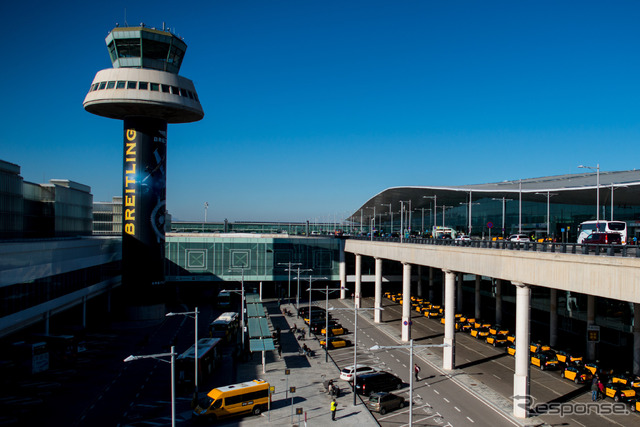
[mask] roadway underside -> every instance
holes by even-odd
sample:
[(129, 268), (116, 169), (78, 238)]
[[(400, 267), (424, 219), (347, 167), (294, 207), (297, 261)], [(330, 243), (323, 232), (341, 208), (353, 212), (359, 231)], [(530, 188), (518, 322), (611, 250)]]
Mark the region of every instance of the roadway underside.
[[(541, 371), (536, 367), (530, 367), (530, 383), (532, 416), (526, 420), (513, 418), (513, 392), (514, 358), (506, 354), (504, 348), (495, 348), (462, 332), (456, 332), (455, 364), (457, 368), (447, 373), (442, 370), (442, 349), (434, 348), (415, 349), (413, 361), (421, 366), (420, 380), (414, 384), (414, 410), (413, 419), (415, 425), (488, 425), (493, 426), (512, 425), (625, 426), (640, 425), (640, 416), (628, 411), (628, 404), (619, 404), (615, 409), (613, 400), (609, 399), (591, 402), (590, 384), (579, 385), (562, 378), (559, 370)], [(376, 325), (373, 320), (373, 311), (362, 311), (358, 325), (357, 348), (358, 362), (393, 372), (408, 383), (410, 373), (408, 349), (369, 351), (373, 345), (401, 345), (401, 330), (402, 306), (382, 297), (382, 322)], [(411, 316), (413, 344), (442, 344), (444, 335), (444, 328), (439, 319), (428, 319), (414, 311)], [(375, 414), (381, 425), (402, 425), (408, 422), (408, 407), (382, 416)], [(353, 364), (353, 348), (332, 352), (332, 356), (340, 368)], [(353, 330), (353, 316), (339, 310), (336, 315), (344, 326)], [(352, 307), (352, 302), (348, 300), (333, 300), (331, 305)], [(362, 298), (362, 307), (373, 307), (374, 298)], [(408, 400), (408, 391), (405, 387), (400, 393)], [(626, 408), (626, 413), (614, 413), (621, 408)]]

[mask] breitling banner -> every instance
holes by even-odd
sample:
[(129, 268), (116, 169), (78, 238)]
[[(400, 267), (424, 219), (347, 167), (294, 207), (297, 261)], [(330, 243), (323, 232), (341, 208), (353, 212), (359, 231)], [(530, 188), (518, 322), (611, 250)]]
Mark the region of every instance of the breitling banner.
[(133, 117), (124, 119), (123, 213), (123, 282), (135, 281), (136, 285), (145, 284), (164, 284), (163, 264), (164, 260), (166, 188), (166, 136), (167, 125), (165, 121), (148, 118)]

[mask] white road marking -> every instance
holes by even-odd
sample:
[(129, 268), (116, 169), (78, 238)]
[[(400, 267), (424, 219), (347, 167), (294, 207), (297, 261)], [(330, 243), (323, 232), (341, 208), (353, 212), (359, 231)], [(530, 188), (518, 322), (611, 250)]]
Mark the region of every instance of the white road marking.
[(468, 417), (466, 417), (470, 422), (474, 423), (474, 420)]
[(498, 376), (494, 374), (493, 375), (493, 376), (500, 380), (502, 379)]
[(447, 398), (443, 398), (444, 401), (448, 403), (450, 403), (450, 402)]
[(454, 409), (458, 411), (458, 412), (462, 412), (461, 411), (458, 407), (454, 406)]

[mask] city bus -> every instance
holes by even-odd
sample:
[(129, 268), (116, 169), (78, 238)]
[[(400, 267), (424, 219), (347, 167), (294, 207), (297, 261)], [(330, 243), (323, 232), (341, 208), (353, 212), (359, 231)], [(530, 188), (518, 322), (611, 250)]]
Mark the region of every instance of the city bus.
[(16, 363), (19, 372), (27, 374), (35, 374), (49, 370), (50, 366), (49, 350), (45, 341), (32, 343), (30, 342), (21, 341), (12, 344), (9, 349), (12, 358)]
[(213, 338), (219, 338), (228, 343), (231, 342), (236, 335), (239, 325), (239, 315), (235, 312), (226, 312), (221, 315), (209, 325), (209, 335)]
[(268, 408), (269, 390), (270, 384), (263, 380), (252, 380), (252, 381), (216, 388), (212, 390), (202, 399), (198, 403), (193, 412), (194, 419), (205, 419), (208, 421), (214, 421), (218, 419), (242, 414), (251, 413), (258, 415)]
[[(221, 358), (219, 347), (220, 338), (203, 338), (198, 340), (198, 375), (199, 381), (205, 381), (210, 378)], [(185, 389), (194, 385), (195, 363), (195, 343), (185, 352), (176, 358), (177, 382), (178, 387)]]
[(623, 245), (626, 245), (627, 241), (627, 224), (623, 221), (612, 221), (600, 220), (598, 221), (592, 220), (583, 222), (579, 226), (577, 243), (581, 244), (588, 236), (594, 232), (613, 232), (621, 234), (621, 240)]

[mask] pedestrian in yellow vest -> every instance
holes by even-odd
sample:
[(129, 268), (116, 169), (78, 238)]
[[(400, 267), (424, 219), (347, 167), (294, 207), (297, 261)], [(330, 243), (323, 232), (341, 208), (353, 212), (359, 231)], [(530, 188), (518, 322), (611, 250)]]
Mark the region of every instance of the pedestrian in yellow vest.
[(337, 406), (336, 400), (334, 399), (333, 399), (330, 407), (331, 411), (332, 421), (335, 421), (335, 417)]

